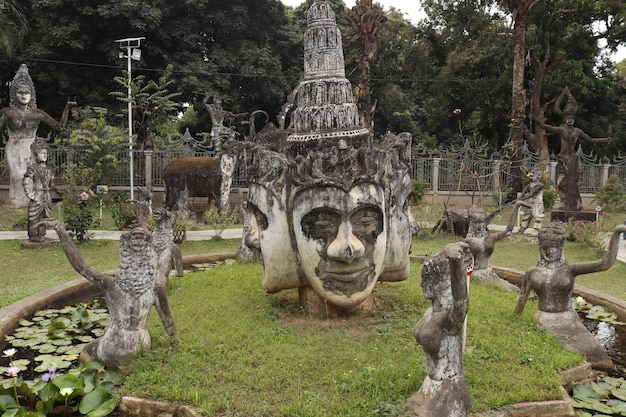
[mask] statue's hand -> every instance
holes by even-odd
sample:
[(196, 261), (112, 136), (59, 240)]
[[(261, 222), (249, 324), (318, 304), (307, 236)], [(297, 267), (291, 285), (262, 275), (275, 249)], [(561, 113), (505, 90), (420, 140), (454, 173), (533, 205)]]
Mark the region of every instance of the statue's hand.
[(45, 218), (37, 224), (37, 227), (42, 226), (44, 226), (52, 228), (55, 230), (60, 230), (58, 229), (62, 227), (62, 225), (57, 219), (51, 218)]
[(626, 233), (626, 224), (621, 224), (623, 225), (618, 225), (615, 229), (614, 233)]
[(449, 244), (444, 247), (444, 254), (448, 259), (453, 260), (459, 260), (463, 258), (465, 254), (469, 252), (469, 247), (468, 243), (464, 242), (458, 242), (456, 243)]

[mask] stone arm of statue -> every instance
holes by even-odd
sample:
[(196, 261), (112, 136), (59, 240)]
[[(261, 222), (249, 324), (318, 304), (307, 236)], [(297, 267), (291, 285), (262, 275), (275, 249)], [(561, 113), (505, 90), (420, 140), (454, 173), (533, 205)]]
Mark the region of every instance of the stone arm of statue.
[(78, 251), (71, 238), (63, 226), (58, 220), (51, 218), (42, 221), (36, 226), (44, 225), (52, 228), (56, 231), (64, 251), (72, 267), (81, 275), (88, 280), (92, 282), (100, 288), (105, 291), (113, 286), (115, 278), (100, 272), (89, 266), (82, 257), (79, 251)]
[(611, 142), (612, 138), (610, 136), (605, 138), (591, 138), (588, 134), (581, 130), (580, 131), (580, 137), (586, 141), (590, 143), (607, 143)]
[(524, 280), (523, 280), (520, 293), (519, 295), (517, 304), (513, 314), (516, 316), (520, 316), (524, 310), (527, 300), (531, 290), (530, 281), (531, 276), (532, 272), (532, 268), (525, 272)]
[(509, 218), (509, 220), (504, 230), (497, 233), (492, 234), (488, 235), (488, 238), (492, 239), (494, 242), (502, 239), (510, 235), (514, 227), (518, 211), (522, 206), (528, 208), (532, 206), (523, 201), (517, 201), (514, 206)]
[(126, 202), (133, 210), (135, 214), (137, 221), (137, 225), (142, 228), (147, 229), (147, 223), (142, 205), (142, 202), (135, 199), (127, 199)]
[(574, 276), (590, 273), (604, 271), (610, 268), (615, 261), (617, 255), (620, 237), (620, 233), (626, 233), (626, 225), (618, 225), (615, 229), (610, 239), (607, 251), (605, 255), (602, 259), (596, 261), (570, 264), (570, 269)]
[(468, 310), (468, 299), (467, 276), (464, 261), (470, 255), (468, 243), (463, 242), (447, 245), (444, 249), (444, 253), (449, 261), (452, 297), (454, 302), (446, 326), (448, 335), (456, 335), (462, 330), (464, 321)]
[(532, 119), (538, 126), (547, 131), (553, 133), (559, 133), (560, 129), (561, 128), (553, 126), (545, 123), (540, 119), (533, 115)]
[(64, 129), (66, 125), (69, 117), (69, 113), (70, 109), (77, 106), (77, 102), (75, 101), (70, 101), (69, 98), (64, 108), (60, 122), (60, 127)]
[(31, 200), (35, 200), (34, 184), (32, 176), (32, 169), (29, 167), (26, 172), (22, 182), (23, 186), (23, 188), (27, 197)]

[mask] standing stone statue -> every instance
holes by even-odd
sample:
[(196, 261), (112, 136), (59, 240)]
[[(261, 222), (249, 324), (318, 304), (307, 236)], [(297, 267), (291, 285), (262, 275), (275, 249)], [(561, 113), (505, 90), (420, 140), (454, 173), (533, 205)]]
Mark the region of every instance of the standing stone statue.
[(530, 172), (532, 182), (525, 186), (518, 199), (527, 203), (527, 207), (525, 207), (522, 216), (519, 232), (520, 234), (524, 233), (530, 224), (531, 220), (534, 220), (533, 227), (534, 230), (539, 231), (545, 215), (543, 200), (543, 193), (545, 187), (541, 178), (541, 171)]
[(551, 222), (541, 229), (538, 236), (540, 252), (540, 259), (537, 266), (529, 268), (525, 275), (518, 301), (514, 314), (519, 316), (523, 311), (531, 290), (537, 294), (538, 304), (534, 319), (542, 328), (556, 336), (565, 348), (578, 352), (586, 356), (587, 361), (596, 369), (607, 370), (612, 370), (612, 362), (605, 350), (595, 337), (587, 330), (572, 307), (571, 300), (575, 282), (575, 278), (579, 275), (603, 271), (609, 269), (615, 261), (619, 245), (620, 233), (626, 232), (626, 225), (617, 226), (610, 239), (607, 252), (602, 259), (590, 262), (569, 263), (565, 260), (564, 251), (566, 232), (561, 223)]
[[(120, 264), (118, 272), (114, 277), (100, 272), (87, 265), (62, 224), (55, 219), (46, 219), (43, 223), (56, 231), (70, 264), (77, 272), (100, 288), (104, 293), (111, 320), (111, 326), (103, 336), (87, 344), (81, 353), (80, 360), (85, 361), (96, 359), (108, 365), (120, 366), (128, 363), (143, 348), (148, 350), (151, 346), (151, 339), (147, 329), (147, 319), (152, 306), (159, 303), (155, 289), (158, 263), (152, 236), (147, 230), (138, 227), (120, 236)], [(173, 319), (169, 317), (167, 321), (173, 323)], [(173, 333), (168, 329), (168, 334)]]
[(490, 262), (490, 258), (493, 253), (496, 242), (510, 235), (513, 229), (518, 210), (522, 205), (527, 206), (527, 204), (519, 201), (514, 207), (505, 230), (496, 233), (490, 234), (487, 228), (487, 214), (485, 210), (474, 205), (468, 209), (469, 229), (467, 236), (463, 241), (469, 245), (469, 248), (474, 258), (474, 268), (471, 278), (477, 282), (486, 283), (494, 283), (508, 290), (518, 292), (518, 287), (497, 276), (492, 267)]
[(31, 145), (32, 154), (35, 162), (27, 168), (26, 172), (23, 178), (23, 188), (25, 193), (29, 200), (28, 211), (28, 237), (30, 242), (45, 242), (46, 226), (39, 223), (44, 219), (51, 217), (51, 210), (52, 202), (50, 194), (50, 190), (55, 191), (59, 196), (63, 193), (54, 185), (54, 171), (47, 166), (48, 153), (49, 147), (43, 138), (37, 138)]
[[(567, 211), (580, 211), (582, 207), (582, 201), (580, 196), (579, 183), (580, 175), (581, 171), (579, 162), (579, 158), (576, 152), (576, 145), (579, 138), (583, 139), (591, 143), (606, 143), (610, 141), (610, 138), (592, 138), (582, 130), (573, 126), (577, 109), (577, 103), (567, 87), (565, 88), (555, 103), (555, 111), (562, 116), (566, 126), (557, 127), (546, 124), (541, 120), (537, 118), (533, 118), (536, 124), (548, 132), (558, 135), (560, 142), (560, 151), (557, 157), (558, 161), (559, 177), (557, 183), (557, 187), (562, 204), (559, 209)], [(561, 102), (567, 96), (567, 102), (562, 110), (560, 107)]]
[(10, 106), (0, 110), (0, 129), (6, 124), (8, 128), (8, 141), (5, 148), (6, 160), (8, 165), (10, 177), (10, 206), (16, 208), (27, 207), (28, 201), (22, 183), (27, 167), (31, 164), (31, 145), (35, 140), (39, 123), (44, 122), (56, 131), (64, 128), (68, 118), (70, 108), (77, 104), (69, 101), (66, 105), (60, 122), (58, 122), (45, 112), (37, 108), (35, 88), (26, 66), (22, 64), (18, 70), (10, 86)]
[(422, 346), (425, 358), (427, 375), (419, 390), (407, 402), (407, 415), (417, 415), (421, 417), (463, 417), (469, 414), (470, 405), (468, 389), (463, 370), (463, 325), (468, 309), (468, 297), (466, 267), (471, 261), (471, 255), (467, 244), (461, 242), (447, 245), (441, 252), (426, 259), (422, 268), (422, 286), (425, 299), (432, 299), (432, 305), (414, 327), (413, 333), (418, 343)]

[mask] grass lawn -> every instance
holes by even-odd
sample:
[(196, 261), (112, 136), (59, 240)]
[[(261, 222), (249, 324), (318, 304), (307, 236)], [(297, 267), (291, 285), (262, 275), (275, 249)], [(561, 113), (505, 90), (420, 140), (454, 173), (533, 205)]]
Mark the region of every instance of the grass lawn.
[[(410, 278), (402, 283), (378, 283), (375, 292), (378, 306), (371, 312), (347, 318), (331, 319), (308, 317), (298, 305), (296, 289), (267, 295), (261, 288), (261, 265), (234, 263), (173, 279), (169, 299), (182, 341), (179, 345), (170, 345), (156, 313), (151, 314), (149, 322), (154, 348), (141, 354), (127, 372), (122, 394), (191, 404), (210, 415), (218, 417), (251, 416), (398, 416), (407, 398), (418, 389), (425, 375), (424, 358), (411, 330), (431, 303), (423, 298), (420, 286), (420, 264), (413, 264)], [(537, 304), (530, 300), (521, 318), (512, 317), (517, 297), (493, 285), (471, 285), (467, 345), (464, 355), (465, 373), (470, 390), (472, 411), (481, 411), (516, 402), (560, 398), (560, 383), (556, 372), (581, 362), (580, 356), (562, 350), (554, 338), (537, 329), (531, 320)], [(59, 245), (37, 250), (24, 250), (14, 241), (0, 241), (0, 259), (3, 269), (0, 279), (0, 308), (49, 287), (77, 278)], [(515, 234), (497, 243), (492, 258), (494, 264), (524, 270), (537, 263), (539, 255), (536, 239)], [(608, 271), (577, 278), (577, 283), (626, 300), (626, 267), (619, 263)], [(91, 241), (78, 246), (88, 264), (99, 270), (115, 269), (118, 264), (118, 242)], [(201, 253), (235, 251), (241, 240), (190, 242), (180, 246), (184, 255)], [(431, 254), (459, 238), (442, 236), (414, 239), (413, 254)], [(599, 258), (603, 254), (568, 241), (565, 256), (570, 261), (585, 261)], [(14, 211), (0, 211), (0, 230), (8, 230), (15, 217)], [(442, 214), (430, 212), (435, 220)]]

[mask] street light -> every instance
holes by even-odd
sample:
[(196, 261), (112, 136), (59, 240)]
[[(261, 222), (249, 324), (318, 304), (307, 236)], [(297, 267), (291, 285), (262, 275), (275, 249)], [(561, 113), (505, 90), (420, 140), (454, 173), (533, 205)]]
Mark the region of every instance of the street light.
[(126, 55), (120, 51), (119, 58), (127, 58), (128, 86), (128, 129), (129, 145), (130, 167), (130, 195), (131, 201), (134, 197), (133, 146), (132, 139), (133, 135), (132, 128), (132, 99), (131, 82), (132, 78), (131, 71), (131, 64), (132, 60), (139, 61), (141, 57), (141, 50), (139, 49), (141, 42), (146, 37), (139, 37), (135, 38), (127, 38), (114, 41), (119, 44), (120, 49), (126, 49)]

